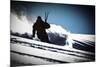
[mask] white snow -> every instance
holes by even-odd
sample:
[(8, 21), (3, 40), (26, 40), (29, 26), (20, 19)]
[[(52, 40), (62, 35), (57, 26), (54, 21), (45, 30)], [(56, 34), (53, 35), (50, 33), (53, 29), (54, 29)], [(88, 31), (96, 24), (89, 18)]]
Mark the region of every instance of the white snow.
[[(51, 58), (52, 59), (61, 61), (66, 62), (75, 62), (82, 61), (86, 61), (90, 60), (90, 59), (79, 57), (70, 55), (60, 54), (62, 53), (53, 52), (45, 50), (41, 50), (41, 49), (34, 48), (23, 46), (16, 44), (12, 44), (11, 46), (11, 50), (14, 51), (27, 54), (35, 56), (38, 56), (47, 58)], [(19, 60), (20, 62), (20, 60), (25, 62), (26, 59), (26, 62), (26, 63), (30, 63), (28, 62), (27, 61), (29, 61), (29, 59), (23, 58), (25, 59), (21, 59), (16, 57), (18, 61)], [(31, 60), (36, 60), (34, 58)], [(41, 61), (40, 62), (43, 64)], [(37, 59), (36, 61), (38, 61)], [(14, 58), (13, 57), (13, 59), (14, 59)], [(16, 59), (15, 58), (15, 60), (16, 60)]]
[(16, 14), (12, 13), (11, 14), (11, 18), (10, 23), (11, 21), (10, 25), (11, 23), (11, 30), (14, 32), (22, 33), (22, 34), (27, 32), (28, 33), (32, 34), (32, 23), (31, 25), (32, 21), (30, 24), (30, 21), (28, 21), (25, 15), (21, 16), (21, 18), (19, 18)]
[(95, 42), (95, 35), (87, 34), (71, 34), (72, 39), (80, 41), (86, 41), (86, 40), (90, 41)]
[[(94, 55), (94, 53), (90, 52), (88, 52), (80, 50), (74, 49), (73, 46), (74, 41), (72, 40), (84, 41), (84, 42), (88, 40), (89, 41), (95, 42), (95, 37), (94, 35), (78, 34), (73, 34), (66, 30), (61, 26), (60, 25), (50, 24), (51, 28), (50, 28), (46, 30), (48, 34), (49, 38), (51, 38), (51, 41), (53, 37), (50, 36), (49, 33), (52, 33), (53, 36), (57, 35), (59, 36), (56, 36), (54, 40), (56, 41), (56, 38), (65, 38), (66, 44), (65, 46), (59, 46), (52, 44), (42, 42), (28, 39), (20, 37), (14, 36), (11, 35), (11, 38), (16, 38), (17, 41), (21, 41), (35, 44), (39, 44), (43, 46), (58, 48), (66, 50), (74, 51), (86, 54)], [(38, 56), (42, 57), (49, 58), (56, 60), (67, 62), (72, 62), (85, 61), (89, 61), (90, 59), (85, 58), (81, 57), (77, 57), (80, 56), (85, 56), (85, 55), (72, 52), (60, 51), (59, 50), (57, 54), (57, 52), (52, 52), (48, 50), (44, 50), (30, 47), (29, 46), (25, 44), (23, 44), (15, 43), (17, 44), (11, 43), (11, 51), (14, 51), (27, 54)], [(31, 21), (27, 21), (29, 20), (24, 15), (19, 19), (16, 14), (12, 13), (11, 14), (11, 29), (13, 32), (17, 32), (22, 34), (28, 32), (26, 33), (32, 34), (32, 26), (34, 23), (36, 19), (35, 17), (33, 22), (29, 23)], [(35, 64), (51, 64), (55, 62), (52, 62), (48, 61), (38, 58), (33, 57), (18, 55), (20, 54), (13, 53), (11, 52), (12, 59), (16, 61), (25, 63), (30, 64), (28, 63), (32, 64), (30, 63)], [(62, 54), (59, 52), (62, 52), (70, 54), (76, 54), (77, 56), (69, 55)]]
[(72, 48), (71, 48), (67, 46), (56, 46), (58, 45), (48, 43), (37, 41), (24, 38), (15, 36), (11, 36), (11, 38), (16, 38), (17, 41), (28, 42), (28, 43), (39, 44), (45, 46), (53, 47), (57, 48), (61, 48), (67, 50), (76, 51), (87, 54), (95, 54), (90, 52), (79, 50)]
[[(15, 36), (11, 36), (11, 38), (16, 38), (17, 41), (28, 42), (28, 43), (32, 43), (33, 45), (36, 44), (43, 45), (40, 47), (45, 46), (50, 47), (63, 49), (66, 50), (75, 51), (73, 52), (64, 51), (60, 50), (56, 50), (57, 52), (50, 51), (50, 50), (54, 50), (56, 49), (49, 49), (45, 47), (42, 47), (46, 49), (46, 50), (39, 49), (37, 48), (31, 47), (27, 44), (19, 43), (11, 43), (11, 51), (15, 51), (21, 53), (32, 55), (33, 55), (33, 58), (32, 56), (22, 55), (15, 53), (11, 52), (11, 59), (14, 61), (16, 61), (20, 63), (29, 64), (38, 64), (36, 65), (41, 64), (53, 64), (57, 62), (47, 61), (47, 60), (35, 57), (34, 56), (37, 56), (47, 58), (56, 60), (64, 62), (76, 62), (85, 61), (89, 61), (92, 59), (84, 58), (85, 56), (86, 58), (86, 54), (90, 55), (94, 55), (94, 53), (85, 51), (79, 50), (72, 48), (71, 48), (67, 46), (59, 46), (52, 44), (50, 44), (38, 41), (28, 39)], [(73, 56), (76, 55), (78, 56)], [(69, 55), (70, 54), (72, 55)], [(82, 56), (84, 57), (81, 57)]]
[[(11, 13), (11, 29), (13, 32), (17, 32), (22, 34), (25, 33), (32, 34), (32, 26), (34, 23), (36, 19), (37, 18), (33, 17), (35, 18), (33, 22), (30, 22), (25, 15), (23, 15), (19, 18), (15, 13)], [(66, 31), (62, 26), (53, 24), (50, 24), (51, 27), (48, 29), (46, 29), (46, 30), (48, 34), (49, 39), (52, 39), (49, 41), (57, 43), (58, 39), (59, 37), (59, 39), (63, 38), (66, 40), (64, 41), (65, 40), (61, 41), (60, 44), (64, 44), (64, 42), (68, 43), (66, 44), (70, 44), (66, 46), (69, 46), (71, 49), (72, 47), (73, 40), (71, 39), (70, 32)], [(52, 36), (49, 35), (49, 33), (52, 33)], [(36, 39), (38, 39), (36, 34), (35, 40)], [(57, 37), (57, 35), (58, 35), (58, 36)], [(56, 37), (55, 38), (55, 36), (56, 36)]]
[(48, 29), (47, 28), (47, 32), (57, 33), (62, 34), (68, 34), (68, 33), (62, 26), (53, 24), (50, 24), (51, 27)]
[[(33, 17), (33, 21), (32, 22), (28, 20), (26, 16), (25, 15), (21, 15), (20, 18), (14, 13), (11, 13), (11, 30), (14, 32), (23, 33), (28, 32), (26, 33), (32, 34), (32, 26), (35, 22), (36, 21), (36, 17)], [(51, 28), (47, 30), (47, 32), (58, 33), (63, 34), (67, 34), (67, 31), (62, 27), (60, 25), (50, 24)]]

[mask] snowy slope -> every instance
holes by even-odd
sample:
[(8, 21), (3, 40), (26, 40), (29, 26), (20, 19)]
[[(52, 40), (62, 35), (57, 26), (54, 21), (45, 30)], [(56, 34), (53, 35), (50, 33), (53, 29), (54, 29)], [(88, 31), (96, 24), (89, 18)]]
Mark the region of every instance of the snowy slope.
[[(67, 44), (65, 46), (61, 46), (54, 44), (52, 44), (48, 43), (50, 44), (47, 43), (34, 40), (23, 38), (16, 36), (11, 36), (12, 39), (13, 37), (13, 40), (11, 40), (16, 42), (14, 43), (19, 42), (20, 42), (24, 43), (22, 42), (35, 44), (39, 45), (40, 44), (42, 46), (48, 46), (53, 48), (53, 47), (65, 49), (65, 50), (68, 49), (74, 51), (78, 51), (83, 53), (87, 53), (87, 54), (92, 52), (88, 52), (79, 50), (72, 48), (71, 48), (68, 46), (66, 46)], [(16, 39), (14, 39), (14, 38), (15, 38)]]
[[(32, 35), (32, 31), (33, 29), (32, 28), (34, 27), (32, 27), (36, 20), (36, 17), (34, 17), (33, 21), (29, 21), (25, 15), (23, 15), (19, 18), (15, 13), (11, 13), (11, 31), (16, 32), (20, 34), (22, 34), (27, 33)], [(59, 25), (54, 24), (50, 24), (51, 27), (48, 29), (46, 29), (49, 39), (49, 40), (55, 44), (59, 44), (63, 46), (64, 45), (66, 44), (66, 40), (67, 38), (71, 40), (72, 39), (68, 38), (70, 33), (61, 26)], [(37, 34), (36, 37), (37, 39)], [(70, 42), (69, 44), (71, 44)], [(71, 45), (70, 47), (72, 47)]]
[(41, 64), (47, 64), (62, 63), (77, 62), (89, 61), (93, 61), (95, 56), (95, 55), (94, 53), (81, 50), (79, 50), (65, 46), (59, 46), (54, 44), (50, 44), (42, 42), (36, 41), (29, 39), (19, 37), (13, 36), (10, 37), (14, 39), (11, 40), (11, 60), (14, 62), (18, 62), (16, 63), (20, 62), (18, 63), (26, 65)]
[[(52, 43), (53, 44), (41, 42), (39, 41), (35, 41), (38, 39), (36, 34), (36, 37), (32, 39), (34, 40), (30, 39), (24, 38), (16, 36), (11, 35), (11, 65), (30, 65), (47, 64), (64, 63), (78, 62), (91, 61), (95, 61), (95, 36), (93, 35), (77, 34), (70, 33), (69, 31), (65, 30), (62, 26), (54, 24), (50, 24), (51, 28), (47, 29), (46, 31), (48, 35), (49, 39)], [(32, 19), (34, 20), (33, 22), (29, 21), (27, 20), (26, 16), (22, 15), (20, 19), (18, 18), (16, 14), (12, 13), (11, 14), (11, 31), (16, 32), (21, 34), (26, 33), (33, 35), (32, 34), (32, 25), (35, 23), (32, 23), (35, 22), (36, 18)]]

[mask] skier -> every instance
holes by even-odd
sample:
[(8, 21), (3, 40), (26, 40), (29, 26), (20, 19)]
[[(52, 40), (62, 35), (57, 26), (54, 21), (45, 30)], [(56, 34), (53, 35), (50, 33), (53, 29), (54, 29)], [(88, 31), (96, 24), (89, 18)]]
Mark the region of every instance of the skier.
[(43, 42), (45, 42), (49, 43), (48, 34), (47, 36), (46, 29), (50, 28), (50, 25), (46, 22), (44, 22), (40, 16), (38, 16), (36, 21), (34, 25), (33, 26), (33, 32), (32, 30), (33, 34), (33, 37), (35, 37), (35, 33), (37, 30), (37, 35), (39, 39)]

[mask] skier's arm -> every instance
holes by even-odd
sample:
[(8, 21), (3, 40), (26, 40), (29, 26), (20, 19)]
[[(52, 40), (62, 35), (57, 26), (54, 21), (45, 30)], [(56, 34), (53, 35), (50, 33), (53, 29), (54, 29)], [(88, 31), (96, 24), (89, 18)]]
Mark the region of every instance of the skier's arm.
[(36, 32), (35, 28), (35, 24), (34, 23), (33, 29), (32, 33), (33, 31), (33, 35), (31, 36), (35, 37), (35, 30)]
[(46, 22), (44, 22), (44, 25), (46, 29), (50, 28), (50, 24)]
[(33, 29), (33, 37), (35, 37), (35, 29)]

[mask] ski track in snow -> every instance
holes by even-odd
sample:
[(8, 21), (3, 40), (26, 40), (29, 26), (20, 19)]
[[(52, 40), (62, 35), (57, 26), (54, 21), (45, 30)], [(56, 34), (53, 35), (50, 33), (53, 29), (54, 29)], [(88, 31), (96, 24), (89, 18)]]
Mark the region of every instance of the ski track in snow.
[[(66, 46), (67, 47), (62, 46), (58, 46), (53, 44), (49, 44), (36, 41), (24, 38), (13, 36), (11, 36), (11, 60), (14, 61), (21, 63), (23, 63), (25, 65), (32, 65), (47, 64), (62, 63), (78, 62), (90, 61), (94, 61), (95, 59), (95, 54), (94, 52), (90, 52), (82, 50), (78, 50), (73, 48), (69, 48)], [(86, 41), (82, 42), (75, 40), (74, 41), (84, 47), (85, 46), (90, 46), (94, 48), (94, 42), (89, 41), (91, 42)], [(93, 45), (90, 45), (91, 44)]]

